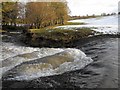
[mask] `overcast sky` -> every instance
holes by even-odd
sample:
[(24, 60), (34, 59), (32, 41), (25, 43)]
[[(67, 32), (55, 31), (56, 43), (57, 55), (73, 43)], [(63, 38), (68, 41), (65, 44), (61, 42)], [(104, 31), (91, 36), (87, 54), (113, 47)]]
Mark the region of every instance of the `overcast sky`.
[[(86, 15), (86, 14), (90, 15), (95, 14), (108, 13), (117, 12), (118, 10), (118, 3), (120, 0), (67, 0), (68, 4), (69, 7), (71, 11), (71, 15)], [(47, 1), (52, 1), (50, 0), (37, 0), (38, 1), (44, 1), (42, 2)], [(29, 1), (31, 0), (19, 0), (22, 1)], [(36, 0), (32, 0), (32, 1), (36, 1)]]
[(96, 14), (100, 14), (105, 12), (106, 13), (117, 12), (118, 10), (118, 3), (120, 0), (67, 0), (68, 4), (69, 7), (71, 11), (71, 15), (83, 15), (90, 14), (88, 15)]

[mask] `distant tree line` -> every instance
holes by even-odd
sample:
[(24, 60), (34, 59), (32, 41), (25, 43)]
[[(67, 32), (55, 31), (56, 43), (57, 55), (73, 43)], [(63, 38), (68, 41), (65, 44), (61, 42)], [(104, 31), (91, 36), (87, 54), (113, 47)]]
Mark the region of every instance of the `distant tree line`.
[(27, 26), (29, 28), (42, 28), (55, 25), (61, 25), (65, 24), (68, 19), (68, 17), (69, 9), (67, 5), (67, 2), (29, 2), (25, 4), (26, 3), (14, 2), (2, 2), (2, 26)]
[(116, 15), (116, 13), (102, 13), (101, 16), (107, 16)]
[(69, 16), (69, 20), (81, 19), (94, 18), (97, 16), (95, 14), (91, 15), (86, 14), (88, 15), (84, 16)]
[[(87, 15), (89, 14), (82, 16), (69, 16), (69, 20), (82, 19), (95, 18), (95, 17), (106, 16), (116, 15), (117, 13), (102, 13), (101, 15), (97, 15), (93, 14), (94, 15)], [(118, 14), (119, 14), (120, 13), (118, 13)]]

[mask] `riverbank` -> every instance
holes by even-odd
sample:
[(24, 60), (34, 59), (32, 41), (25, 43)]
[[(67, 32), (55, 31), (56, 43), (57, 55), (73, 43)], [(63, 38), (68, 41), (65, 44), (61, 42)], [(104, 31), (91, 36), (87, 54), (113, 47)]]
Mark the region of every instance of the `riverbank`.
[[(82, 37), (78, 37), (79, 36), (83, 36), (82, 35), (80, 32), (82, 31), (79, 31), (79, 33), (76, 32), (78, 31), (74, 31), (72, 30), (68, 32), (64, 30), (61, 30), (61, 32), (54, 32), (54, 35), (53, 33), (51, 37), (50, 34), (48, 31), (43, 31), (44, 33), (39, 32), (39, 33), (36, 31), (33, 32), (37, 32), (36, 35), (38, 34), (39, 35), (34, 37), (35, 39), (33, 40), (35, 43), (30, 42), (33, 41), (31, 40), (33, 39), (28, 36), (25, 36), (29, 33), (26, 33), (22, 34), (22, 31), (18, 32), (19, 31), (9, 32), (5, 32), (7, 31), (2, 32), (2, 36), (1, 34), (2, 40), (4, 42), (9, 42), (19, 45), (34, 47), (50, 47), (55, 48), (53, 47), (58, 48), (56, 47), (61, 48), (63, 47), (68, 48), (72, 48), (76, 47), (75, 42), (77, 42), (81, 45), (86, 44), (84, 43), (88, 42), (93, 39), (102, 38), (120, 38), (120, 36), (118, 33), (117, 35), (113, 34), (114, 35), (108, 34), (100, 34), (100, 36), (98, 32), (98, 35), (93, 35), (95, 34), (93, 30), (93, 32), (88, 29), (88, 31), (86, 30), (88, 33), (89, 31), (88, 36), (86, 33), (86, 36)], [(66, 33), (64, 32), (71, 33), (71, 35), (67, 36), (63, 33)], [(61, 33), (61, 36), (63, 35), (63, 38), (62, 37), (58, 36), (60, 37), (56, 36), (59, 34), (57, 33)], [(40, 39), (38, 38), (43, 38), (39, 40), (40, 41), (36, 40), (37, 38)], [(68, 38), (68, 42), (64, 41), (65, 40), (67, 40)], [(63, 42), (62, 39), (60, 42), (61, 37), (63, 40), (64, 38)], [(88, 37), (89, 33), (90, 35), (90, 37)], [(76, 36), (76, 35), (79, 35), (77, 37)], [(50, 38), (53, 37), (53, 39)], [(68, 37), (73, 37), (71, 38)], [(30, 32), (29, 34), (31, 34)], [(48, 33), (48, 37), (47, 35)], [(73, 32), (75, 33), (72, 33)]]
[(92, 36), (96, 33), (98, 33), (94, 31), (89, 28), (83, 28), (74, 30), (76, 29), (67, 29), (57, 28), (53, 28), (51, 29), (31, 29), (26, 33), (23, 35), (25, 36), (23, 41), (27, 44), (34, 47), (63, 47), (67, 46), (70, 47), (70, 46), (73, 41), (85, 38), (89, 38), (87, 37)]

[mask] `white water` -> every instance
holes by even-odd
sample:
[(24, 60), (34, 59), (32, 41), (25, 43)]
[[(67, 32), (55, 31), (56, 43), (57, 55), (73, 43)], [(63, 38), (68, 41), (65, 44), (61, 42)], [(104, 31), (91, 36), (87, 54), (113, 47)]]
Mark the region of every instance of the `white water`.
[[(61, 74), (67, 71), (70, 71), (80, 69), (84, 67), (88, 64), (92, 62), (92, 60), (91, 58), (86, 56), (83, 52), (77, 49), (69, 48), (37, 48), (27, 47), (15, 45), (12, 43), (5, 43), (5, 42), (0, 46), (2, 49), (2, 56), (3, 56), (1, 60), (2, 64), (2, 68), (0, 68), (2, 71), (1, 75), (2, 73), (3, 75), (7, 72), (8, 74), (11, 73), (10, 76), (12, 76), (11, 79), (10, 77), (6, 79), (12, 80), (10, 79), (18, 80), (28, 80), (40, 77), (48, 76), (52, 75)], [(41, 61), (43, 57), (45, 58), (46, 62), (40, 62), (40, 59)], [(39, 59), (39, 62), (36, 63), (35, 59)], [(55, 66), (54, 63), (57, 64), (57, 67), (53, 67)], [(14, 76), (13, 73), (13, 72), (17, 72), (16, 73)], [(30, 61), (34, 61), (33, 62), (31, 65)], [(24, 64), (26, 62), (29, 64)], [(9, 70), (11, 71), (8, 72), (8, 70)], [(62, 62), (61, 60), (62, 58)], [(57, 61), (58, 60), (60, 61)]]
[(118, 16), (117, 15), (115, 16), (109, 16), (101, 17), (86, 19), (82, 19), (67, 21), (70, 22), (83, 22), (87, 24), (83, 25), (70, 25), (60, 26), (57, 28), (63, 28), (67, 29), (67, 28), (71, 29), (75, 30), (73, 29), (77, 30), (77, 28), (90, 28), (95, 31), (99, 32), (103, 34), (119, 34), (120, 32), (118, 29)]

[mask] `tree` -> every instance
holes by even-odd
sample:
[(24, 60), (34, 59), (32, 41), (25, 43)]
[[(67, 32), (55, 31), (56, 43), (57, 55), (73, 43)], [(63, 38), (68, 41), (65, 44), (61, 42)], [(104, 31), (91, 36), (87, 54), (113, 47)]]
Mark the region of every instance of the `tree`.
[(16, 27), (16, 21), (18, 14), (18, 3), (16, 2), (2, 2), (2, 24), (5, 25), (10, 25), (8, 24), (13, 25), (13, 23)]
[(54, 2), (52, 3), (52, 7), (53, 7), (57, 17), (56, 19), (56, 23), (59, 24), (63, 24), (67, 21), (68, 17), (69, 10), (67, 6), (67, 3), (65, 2)]
[(48, 26), (50, 26), (58, 24), (63, 24), (67, 21), (68, 17), (68, 10), (67, 3), (63, 2), (28, 2), (26, 5), (26, 15), (25, 13), (26, 17), (26, 21), (27, 25), (31, 28), (40, 28)]
[(54, 25), (59, 24), (65, 24), (68, 19), (69, 8), (67, 7), (67, 3), (65, 2), (27, 2), (26, 4), (18, 2), (3, 2), (2, 5), (2, 25), (10, 25), (14, 26), (18, 25), (23, 24), (27, 25), (29, 28), (41, 28)]
[(28, 4), (27, 2), (26, 9), (26, 20), (28, 25), (29, 23), (29, 26), (35, 26), (35, 28), (40, 28), (43, 22), (48, 14), (48, 12), (47, 12), (49, 9), (46, 3), (40, 2), (29, 2)]

